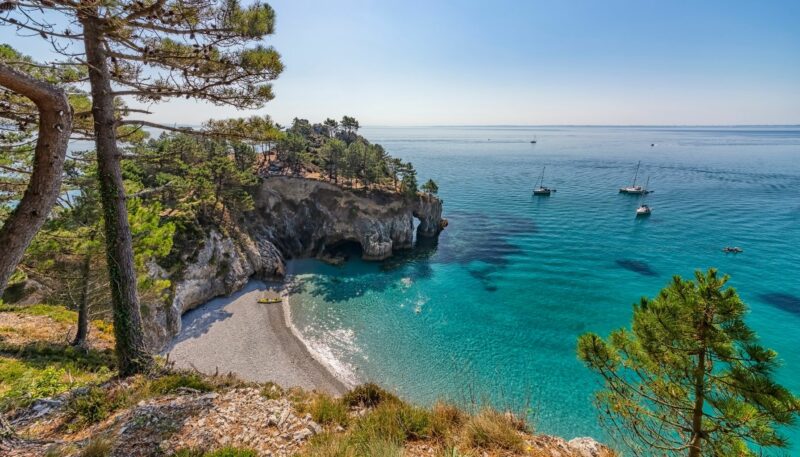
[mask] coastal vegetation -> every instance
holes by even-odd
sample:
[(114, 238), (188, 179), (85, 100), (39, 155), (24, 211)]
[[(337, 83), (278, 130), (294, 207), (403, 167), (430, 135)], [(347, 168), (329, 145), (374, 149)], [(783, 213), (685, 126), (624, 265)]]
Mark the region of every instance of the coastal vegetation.
[[(360, 122), (351, 116), (314, 122), (299, 117), (283, 127), (267, 116), (209, 121), (197, 129), (151, 122), (148, 109), (128, 106), (126, 99), (148, 106), (180, 98), (245, 109), (261, 108), (274, 97), (271, 83), (284, 71), (280, 54), (262, 42), (275, 32), (275, 12), (268, 4), (230, 0), (66, 2), (5, 0), (0, 3), (0, 26), (45, 40), (58, 58), (40, 62), (4, 44), (0, 46), (0, 130), (0, 295), (15, 304), (0, 303), (0, 446), (31, 447), (33, 454), (96, 456), (120, 455), (249, 456), (277, 452), (301, 456), (580, 456), (587, 445), (536, 434), (524, 416), (485, 405), (413, 405), (375, 384), (361, 385), (340, 396), (241, 380), (232, 375), (210, 375), (178, 369), (148, 349), (143, 325), (151, 303), (170, 304), (175, 285), (213, 232), (228, 241), (238, 237), (239, 224), (256, 209), (255, 192), (266, 180), (300, 182), (286, 176), (326, 182), (315, 196), (345, 189), (349, 195), (393, 197), (392, 213), (406, 216), (362, 237), (351, 233), (325, 245), (325, 239), (293, 240), (304, 252), (332, 250), (368, 239), (373, 260), (412, 245), (413, 214), (428, 233), (436, 235), (443, 226), (438, 184), (430, 178), (420, 185), (415, 167), (359, 134)], [(604, 380), (596, 401), (609, 426), (637, 455), (651, 451), (678, 456), (757, 455), (764, 449), (788, 447), (781, 428), (793, 425), (800, 411), (800, 400), (774, 380), (778, 354), (761, 346), (743, 318), (748, 308), (714, 268), (690, 281), (677, 277), (655, 297), (634, 305), (632, 329), (613, 332), (607, 341), (592, 332), (579, 337), (578, 357)], [(204, 265), (225, 281), (232, 267), (228, 260), (214, 257)], [(277, 246), (264, 242), (246, 253), (261, 255), (260, 248), (283, 261)], [(69, 140), (93, 141), (91, 151), (66, 151)], [(611, 456), (613, 452), (592, 441), (593, 456)], [(407, 229), (404, 246), (393, 245), (392, 235)], [(426, 219), (416, 209), (436, 206)], [(242, 267), (238, 281), (255, 273)], [(346, 211), (366, 211), (354, 203)], [(17, 431), (4, 418), (12, 417)]]
[(606, 423), (636, 455), (646, 454), (654, 449), (665, 455), (712, 456), (761, 456), (766, 448), (785, 448), (788, 444), (780, 432), (781, 427), (794, 424), (800, 412), (800, 400), (773, 379), (779, 360), (775, 352), (759, 345), (755, 334), (744, 321), (747, 308), (733, 288), (725, 286), (729, 278), (711, 269), (706, 272), (696, 271), (694, 281), (676, 277), (653, 299), (644, 298), (634, 306), (632, 328), (614, 331), (606, 341), (591, 332), (581, 336), (578, 345), (579, 358), (604, 379), (604, 389), (597, 394), (596, 401)]
[[(77, 325), (77, 314), (60, 307), (42, 305), (6, 306), (0, 310), (0, 341), (4, 341), (0, 354), (0, 372), (4, 387), (0, 392), (0, 412), (13, 421), (16, 429), (2, 428), (0, 446), (16, 445), (35, 455), (82, 456), (138, 455), (216, 456), (294, 455), (304, 457), (380, 455), (393, 456), (520, 456), (524, 455), (582, 457), (581, 442), (569, 443), (558, 438), (535, 434), (522, 416), (508, 411), (498, 411), (483, 405), (472, 405), (468, 410), (442, 401), (428, 408), (412, 405), (374, 384), (360, 385), (340, 397), (295, 388), (285, 389), (272, 383), (248, 383), (229, 375), (208, 376), (196, 372), (171, 369), (169, 361), (157, 360), (155, 371), (120, 379), (107, 337), (113, 340), (113, 331), (93, 329), (105, 338), (92, 340), (79, 351), (63, 338), (65, 329)], [(227, 437), (225, 444), (201, 439), (219, 433)], [(596, 456), (607, 457), (615, 455), (603, 447), (597, 447)], [(22, 317), (29, 325), (6, 326)], [(255, 431), (266, 439), (248, 441)], [(190, 435), (199, 423), (203, 425), (199, 435)], [(32, 356), (30, 347), (40, 347), (38, 355)], [(48, 347), (48, 359), (43, 359), (42, 347)], [(31, 403), (38, 413), (29, 414)], [(63, 358), (63, 369), (55, 361)], [(9, 363), (20, 365), (12, 369)], [(37, 397), (49, 397), (43, 402)]]

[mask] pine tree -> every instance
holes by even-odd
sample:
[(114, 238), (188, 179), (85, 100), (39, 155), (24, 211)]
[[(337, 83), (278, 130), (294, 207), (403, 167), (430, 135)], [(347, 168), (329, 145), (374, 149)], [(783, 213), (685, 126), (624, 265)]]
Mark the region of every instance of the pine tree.
[(437, 194), (439, 189), (437, 184), (431, 179), (430, 179), (422, 185), (421, 189), (425, 192), (431, 195), (433, 195)]
[(12, 26), (21, 34), (33, 32), (50, 41), (54, 50), (74, 64), (79, 63), (87, 67), (91, 91), (93, 130), (97, 154), (98, 172), (105, 225), (106, 254), (113, 301), (116, 343), (120, 374), (125, 375), (146, 371), (152, 364), (152, 357), (144, 347), (131, 236), (121, 169), (118, 128), (125, 125), (141, 127), (152, 126), (169, 130), (182, 130), (140, 119), (128, 119), (131, 114), (148, 112), (122, 107), (121, 97), (131, 97), (142, 102), (158, 102), (182, 97), (245, 109), (260, 108), (273, 97), (270, 83), (283, 69), (278, 52), (259, 43), (274, 31), (274, 11), (270, 6), (258, 3), (243, 7), (235, 0), (169, 0), (81, 2), (33, 0), (25, 3), (14, 3), (10, 12), (0, 18), (0, 22)]
[[(9, 213), (0, 226), (0, 244), (4, 253), (0, 258), (0, 297), (29, 244), (46, 219), (59, 194), (68, 141), (72, 132), (73, 114), (66, 94), (59, 82), (59, 76), (68, 75), (68, 67), (63, 71), (40, 67), (6, 45), (0, 45), (0, 128), (3, 132), (0, 138), (0, 173), (12, 181), (9, 190), (0, 185), (0, 212), (6, 209)], [(35, 132), (36, 140), (31, 140)], [(21, 175), (27, 179), (17, 179)]]
[(758, 345), (756, 336), (743, 320), (748, 309), (732, 287), (725, 287), (729, 277), (720, 277), (715, 269), (706, 272), (695, 272), (695, 281), (684, 280), (678, 276), (653, 299), (644, 298), (634, 306), (632, 330), (615, 330), (606, 341), (592, 333), (581, 335), (578, 344), (578, 357), (603, 378), (605, 388), (595, 396), (602, 418), (637, 455), (704, 456), (755, 456), (768, 447), (787, 447), (787, 440), (779, 434), (779, 427), (794, 423), (800, 408), (800, 400), (772, 379), (779, 362), (775, 352)]

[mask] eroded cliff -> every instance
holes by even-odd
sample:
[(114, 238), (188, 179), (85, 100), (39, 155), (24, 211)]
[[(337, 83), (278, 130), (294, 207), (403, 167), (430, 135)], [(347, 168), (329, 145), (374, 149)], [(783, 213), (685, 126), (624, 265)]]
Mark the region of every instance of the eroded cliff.
[[(271, 177), (264, 180), (254, 194), (254, 209), (238, 217), (224, 229), (210, 228), (203, 239), (198, 239), (196, 251), (185, 255), (186, 265), (171, 277), (173, 284), (171, 298), (168, 303), (143, 304), (143, 315), (148, 344), (153, 350), (161, 350), (180, 330), (182, 314), (217, 296), (227, 295), (241, 289), (251, 276), (263, 279), (280, 279), (285, 273), (285, 261), (289, 258), (312, 257), (328, 258), (342, 244), (358, 245), (365, 260), (381, 260), (390, 257), (394, 251), (412, 248), (415, 236), (414, 220), (419, 220), (416, 236), (435, 237), (447, 225), (442, 216), (442, 201), (433, 196), (424, 195), (408, 198), (398, 194), (379, 191), (352, 191), (321, 181), (287, 177)], [(164, 272), (154, 266), (152, 275), (167, 276)]]

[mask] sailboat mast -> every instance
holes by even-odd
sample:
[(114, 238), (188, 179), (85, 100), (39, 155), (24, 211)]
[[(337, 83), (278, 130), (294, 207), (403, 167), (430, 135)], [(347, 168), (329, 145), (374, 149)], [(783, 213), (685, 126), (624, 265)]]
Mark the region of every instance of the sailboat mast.
[(543, 187), (543, 180), (545, 169), (545, 167), (543, 167), (543, 168), (540, 179), (540, 188)]
[(636, 180), (638, 176), (638, 172), (641, 162), (640, 160), (637, 164), (637, 165), (634, 178), (633, 181), (632, 187), (635, 187)]

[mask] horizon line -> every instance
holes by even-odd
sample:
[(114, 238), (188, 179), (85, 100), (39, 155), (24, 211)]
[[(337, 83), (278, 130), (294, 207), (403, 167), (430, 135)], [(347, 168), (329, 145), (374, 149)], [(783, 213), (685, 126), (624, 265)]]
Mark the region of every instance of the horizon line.
[(732, 128), (751, 127), (791, 127), (800, 128), (800, 122), (793, 124), (364, 124), (360, 128), (381, 127), (394, 128), (403, 127), (426, 128), (449, 127), (629, 127), (696, 127)]

